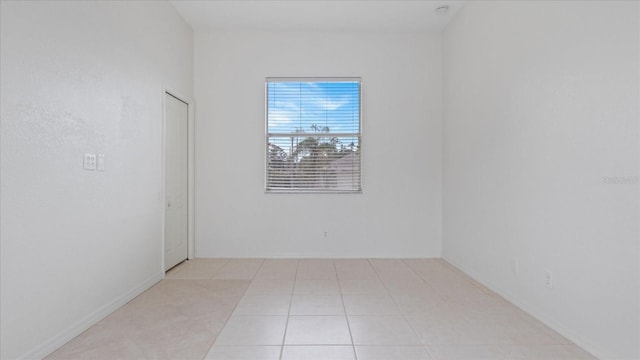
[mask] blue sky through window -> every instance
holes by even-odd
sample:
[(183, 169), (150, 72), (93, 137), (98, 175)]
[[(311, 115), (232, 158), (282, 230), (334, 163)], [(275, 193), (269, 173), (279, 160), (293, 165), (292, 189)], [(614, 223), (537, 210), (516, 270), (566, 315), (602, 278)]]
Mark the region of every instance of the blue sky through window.
[(328, 128), (331, 133), (359, 134), (360, 130), (360, 82), (355, 80), (346, 81), (267, 81), (267, 89), (268, 133), (282, 135), (299, 132), (314, 133), (313, 125), (322, 129)]

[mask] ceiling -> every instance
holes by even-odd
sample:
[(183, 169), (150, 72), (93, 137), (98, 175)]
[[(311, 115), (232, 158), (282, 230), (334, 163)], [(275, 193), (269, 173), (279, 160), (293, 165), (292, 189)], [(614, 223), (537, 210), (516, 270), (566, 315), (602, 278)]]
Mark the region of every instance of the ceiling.
[[(195, 31), (227, 29), (232, 30), (433, 30), (441, 31), (465, 1), (451, 0), (277, 0), (172, 0), (172, 4)], [(437, 14), (435, 9), (444, 5), (450, 6), (447, 14)]]

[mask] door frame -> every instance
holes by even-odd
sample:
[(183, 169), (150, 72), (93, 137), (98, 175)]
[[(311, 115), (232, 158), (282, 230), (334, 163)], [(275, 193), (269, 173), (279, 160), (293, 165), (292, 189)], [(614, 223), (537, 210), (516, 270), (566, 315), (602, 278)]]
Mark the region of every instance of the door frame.
[(187, 244), (188, 250), (187, 260), (195, 257), (195, 173), (195, 112), (194, 100), (175, 91), (171, 87), (164, 86), (162, 89), (162, 120), (161, 143), (161, 175), (162, 182), (160, 196), (159, 194), (162, 218), (161, 225), (161, 264), (162, 272), (165, 273), (167, 269), (164, 269), (165, 263), (165, 231), (166, 209), (165, 203), (166, 185), (166, 122), (166, 103), (165, 96), (168, 94), (187, 104), (188, 111), (187, 146), (188, 157), (187, 172), (187, 206), (188, 240)]

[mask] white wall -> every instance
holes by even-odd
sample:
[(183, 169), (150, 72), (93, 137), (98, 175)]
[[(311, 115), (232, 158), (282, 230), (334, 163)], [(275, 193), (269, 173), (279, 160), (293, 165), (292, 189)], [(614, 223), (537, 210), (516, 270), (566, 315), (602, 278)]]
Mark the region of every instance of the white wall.
[[(547, 2), (469, 2), (446, 29), (443, 40), (445, 97), (444, 154), (443, 257), (532, 313), (598, 356), (608, 359), (639, 359), (639, 354), (638, 199), (639, 40), (638, 2), (589, 1)], [(543, 287), (546, 269), (553, 271), (553, 288)], [(519, 258), (519, 274), (514, 271), (514, 258)], [(627, 184), (608, 184), (617, 178)]]
[[(107, 313), (162, 277), (162, 203), (159, 197), (162, 185), (161, 152), (162, 130), (162, 89), (165, 84), (188, 96), (193, 96), (193, 33), (169, 4), (162, 2), (17, 2), (1, 1), (1, 195), (1, 359), (11, 359), (19, 357), (38, 358), (53, 350)], [(83, 152), (106, 154), (106, 172), (87, 171), (82, 169)]]
[[(196, 257), (439, 257), (441, 250), (441, 65), (440, 33), (278, 32), (195, 32), (196, 147)], [(264, 194), (265, 143), (264, 136), (264, 79), (270, 76), (362, 76), (363, 150), (363, 193), (350, 195)], [(329, 238), (321, 238), (325, 230)]]

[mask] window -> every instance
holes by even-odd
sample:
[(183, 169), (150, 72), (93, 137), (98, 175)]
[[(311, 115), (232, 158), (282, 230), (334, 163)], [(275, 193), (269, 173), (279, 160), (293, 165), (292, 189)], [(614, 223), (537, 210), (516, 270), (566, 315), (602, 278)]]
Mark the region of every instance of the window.
[(271, 192), (361, 192), (361, 135), (360, 96), (361, 80), (357, 78), (266, 78), (266, 191)]

